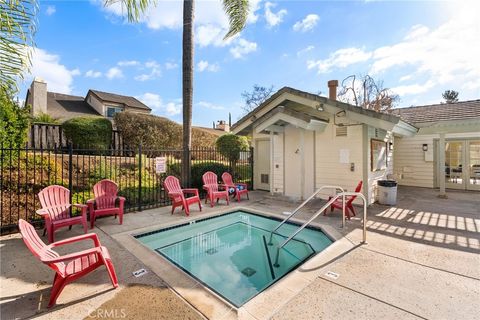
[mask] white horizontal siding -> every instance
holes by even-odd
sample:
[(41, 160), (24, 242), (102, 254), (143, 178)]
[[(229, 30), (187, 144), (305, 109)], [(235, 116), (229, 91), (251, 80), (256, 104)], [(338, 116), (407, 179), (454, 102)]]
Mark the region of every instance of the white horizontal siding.
[(404, 137), (395, 139), (394, 150), (394, 173), (399, 184), (402, 185), (434, 188), (434, 161), (425, 161), (424, 151), (422, 150), (423, 144), (427, 144), (429, 149), (434, 147), (433, 144), (434, 138), (438, 138), (438, 135), (417, 135), (413, 137)]
[[(362, 180), (362, 126), (352, 126), (348, 127), (347, 137), (335, 137), (335, 127), (332, 120), (322, 133), (316, 133), (316, 188), (325, 185), (337, 185), (349, 191), (353, 191), (360, 180)], [(345, 149), (349, 150), (349, 164), (344, 164), (340, 163), (340, 149)], [(326, 191), (321, 194), (321, 198), (326, 198), (334, 192)], [(350, 172), (350, 163), (354, 163), (355, 167), (355, 172)]]
[(274, 175), (273, 180), (273, 192), (278, 193), (284, 193), (284, 160), (283, 162), (284, 156), (284, 134), (279, 134), (274, 136), (274, 144), (273, 167), (273, 171)]

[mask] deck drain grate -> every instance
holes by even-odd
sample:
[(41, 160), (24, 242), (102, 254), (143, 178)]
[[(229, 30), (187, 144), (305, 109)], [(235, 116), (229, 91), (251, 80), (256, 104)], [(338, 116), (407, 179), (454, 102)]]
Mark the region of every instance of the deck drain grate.
[(212, 255), (218, 252), (219, 251), (214, 248), (211, 248), (205, 251), (208, 255)]
[(241, 273), (248, 277), (250, 277), (256, 273), (256, 270), (252, 268), (248, 267), (247, 267), (241, 271)]

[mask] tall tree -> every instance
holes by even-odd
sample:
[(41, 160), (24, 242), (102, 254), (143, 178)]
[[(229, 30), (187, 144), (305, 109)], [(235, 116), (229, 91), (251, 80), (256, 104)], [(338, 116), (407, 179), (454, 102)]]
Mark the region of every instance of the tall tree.
[(342, 87), (338, 94), (338, 100), (348, 103), (367, 109), (384, 112), (391, 110), (400, 99), (398, 95), (394, 93), (388, 88), (383, 88), (383, 81), (379, 80), (374, 80), (370, 75), (360, 76), (352, 75), (342, 80)]
[(15, 92), (17, 88), (16, 85), (18, 78), (22, 78), (25, 71), (29, 69), (31, 62), (30, 57), (32, 49), (34, 45), (34, 36), (36, 29), (36, 15), (38, 6), (36, 0), (2, 0), (0, 3), (0, 85), (4, 91), (3, 94)]
[(249, 113), (254, 109), (259, 106), (271, 96), (274, 90), (274, 86), (266, 87), (255, 84), (254, 83), (252, 91), (245, 91), (241, 93), (242, 98), (245, 100), (245, 104), (242, 108), (245, 114)]
[[(183, 0), (183, 29), (182, 52), (182, 76), (183, 122), (183, 155), (182, 162), (182, 179), (184, 183), (190, 183), (191, 161), (191, 157), (190, 153), (191, 145), (193, 94), (194, 38), (193, 28), (194, 24), (194, 0)], [(241, 31), (244, 27), (248, 16), (249, 4), (249, 0), (222, 0), (224, 10), (228, 16), (229, 22), (229, 30), (223, 39), (230, 38)], [(142, 14), (146, 11), (150, 4), (154, 4), (156, 0), (120, 0), (125, 6), (129, 21), (138, 21)], [(105, 0), (107, 5), (120, 1), (118, 0)]]
[(458, 102), (459, 99), (458, 98), (459, 93), (457, 91), (453, 90), (446, 90), (443, 94), (442, 92), (442, 96), (445, 100), (445, 103), (453, 103)]

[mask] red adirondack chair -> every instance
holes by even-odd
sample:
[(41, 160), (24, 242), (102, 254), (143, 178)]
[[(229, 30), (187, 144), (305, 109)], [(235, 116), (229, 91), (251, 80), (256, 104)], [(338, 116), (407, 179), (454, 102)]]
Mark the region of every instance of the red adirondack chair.
[(87, 212), (87, 206), (82, 204), (73, 204), (73, 206), (81, 209), (81, 215), (72, 217), (70, 211), (72, 206), (70, 203), (70, 191), (65, 187), (57, 185), (51, 185), (41, 190), (38, 195), (42, 208), (36, 211), (36, 213), (42, 216), (45, 220), (45, 230), (48, 235), (49, 243), (54, 242), (54, 233), (56, 229), (67, 226), (71, 227), (72, 225), (79, 224), (83, 225), (85, 234), (88, 232), (86, 210)]
[[(357, 196), (346, 196), (345, 199), (346, 202), (345, 207), (346, 208), (345, 212), (348, 219), (350, 220), (351, 216), (351, 214), (355, 217), (356, 213), (352, 203), (354, 203), (353, 202)], [(335, 201), (334, 201), (330, 207), (332, 213), (335, 208), (338, 209), (342, 210), (343, 208), (343, 202), (342, 197), (340, 197)], [(355, 192), (360, 192), (362, 187), (363, 182), (361, 181), (360, 181), (355, 189)], [(333, 198), (331, 197), (330, 196), (328, 201), (329, 201)], [(326, 215), (326, 209), (323, 214)]]
[(218, 203), (218, 200), (224, 198), (229, 206), (229, 197), (228, 190), (224, 184), (218, 184), (218, 179), (216, 174), (210, 171), (203, 174), (202, 179), (204, 184), (203, 189), (207, 191), (207, 196), (204, 203), (207, 203), (207, 200), (210, 200), (211, 207), (213, 207), (215, 198)]
[[(182, 206), (182, 209), (184, 209), (187, 216), (188, 216), (190, 212), (189, 205), (197, 202), (201, 212), (202, 210), (201, 202), (198, 190), (193, 188), (189, 189), (181, 189), (179, 179), (173, 176), (168, 176), (164, 181), (164, 186), (172, 203), (172, 215), (176, 207)], [(189, 194), (194, 196), (188, 197), (184, 196)]]
[(231, 174), (225, 171), (222, 175), (222, 179), (223, 183), (227, 188), (229, 191), (232, 187), (235, 191), (235, 195), (237, 199), (238, 203), (240, 200), (241, 194), (246, 194), (248, 200), (249, 198), (248, 192), (248, 188), (247, 184), (243, 183), (234, 183)]
[[(19, 219), (19, 228), (23, 238), (24, 242), (30, 251), (43, 263), (47, 265), (56, 272), (51, 291), (48, 307), (52, 307), (65, 286), (70, 283), (94, 270), (102, 265), (105, 265), (114, 288), (118, 288), (118, 282), (114, 267), (106, 247), (101, 246), (100, 242), (96, 234), (92, 233), (66, 239), (46, 245), (38, 236), (33, 226), (23, 219)], [(52, 248), (84, 240), (93, 239), (94, 248), (60, 256), (57, 252), (53, 251)]]
[(114, 215), (115, 217), (119, 216), (119, 220), (120, 226), (123, 222), (124, 206), (125, 198), (117, 195), (118, 191), (118, 187), (116, 183), (108, 179), (104, 179), (95, 184), (93, 188), (93, 191), (95, 199), (88, 200), (87, 203), (89, 210), (90, 216), (90, 220), (91, 228), (94, 228), (95, 219), (100, 216)]

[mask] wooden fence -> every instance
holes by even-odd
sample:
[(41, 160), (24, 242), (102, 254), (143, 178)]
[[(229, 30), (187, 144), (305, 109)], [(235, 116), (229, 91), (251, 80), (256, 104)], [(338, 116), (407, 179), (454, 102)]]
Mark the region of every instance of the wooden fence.
[[(31, 125), (30, 130), (28, 137), (28, 148), (35, 148), (39, 149), (44, 148), (65, 148), (68, 146), (68, 142), (63, 132), (61, 125), (57, 124), (52, 124), (36, 123)], [(117, 150), (123, 150), (124, 148), (123, 139), (120, 132), (117, 130), (112, 130), (112, 141), (110, 149)]]

